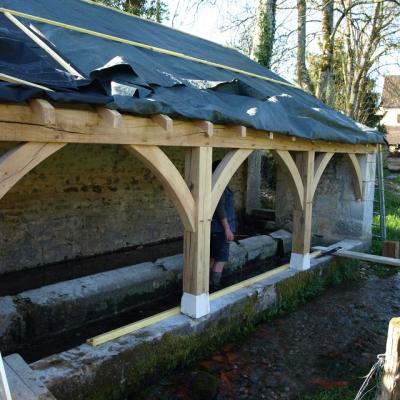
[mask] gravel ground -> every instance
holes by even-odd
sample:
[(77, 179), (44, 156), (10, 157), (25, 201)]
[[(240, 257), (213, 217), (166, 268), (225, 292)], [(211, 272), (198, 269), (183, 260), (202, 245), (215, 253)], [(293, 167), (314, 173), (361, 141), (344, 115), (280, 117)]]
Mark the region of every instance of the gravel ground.
[(318, 298), (286, 316), (258, 326), (254, 332), (240, 343), (229, 344), (206, 360), (202, 361), (191, 370), (178, 371), (162, 380), (135, 398), (144, 398), (149, 400), (164, 399), (200, 400), (207, 399), (227, 400), (232, 399), (297, 399), (300, 394), (324, 388), (354, 386), (360, 386), (362, 382), (362, 375), (367, 373), (376, 360), (377, 354), (384, 353), (388, 322), (394, 316), (400, 315), (399, 291), (400, 287), (400, 275), (396, 274), (384, 279), (373, 277), (355, 286), (349, 287), (342, 286), (330, 289)]

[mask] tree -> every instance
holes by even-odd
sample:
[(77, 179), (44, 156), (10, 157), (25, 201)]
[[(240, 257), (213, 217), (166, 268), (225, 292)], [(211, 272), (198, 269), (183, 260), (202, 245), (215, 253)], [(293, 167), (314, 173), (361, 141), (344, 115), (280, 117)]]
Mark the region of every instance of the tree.
[(147, 18), (153, 20), (157, 22), (161, 22), (167, 13), (167, 7), (165, 3), (160, 0), (95, 0), (95, 1), (106, 5), (129, 13)]
[(257, 12), (256, 23), (253, 40), (252, 51), (252, 57), (258, 62), (268, 68), (270, 68), (272, 57), (276, 26), (276, 0), (260, 0)]

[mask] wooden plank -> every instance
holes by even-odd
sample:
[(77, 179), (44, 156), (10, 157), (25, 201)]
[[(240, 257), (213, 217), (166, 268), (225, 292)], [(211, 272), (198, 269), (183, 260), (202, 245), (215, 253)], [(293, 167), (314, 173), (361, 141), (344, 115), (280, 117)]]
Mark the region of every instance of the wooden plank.
[(388, 334), (386, 346), (384, 369), (380, 390), (377, 399), (380, 400), (396, 400), (400, 399), (400, 318), (392, 318), (389, 324)]
[(195, 121), (194, 123), (203, 131), (205, 132), (208, 137), (212, 137), (214, 132), (213, 127), (213, 123), (212, 123), (208, 121)]
[(0, 399), (3, 400), (12, 400), (8, 379), (4, 366), (2, 357), (0, 352)]
[(396, 258), (400, 258), (400, 242), (398, 241), (384, 241), (382, 244), (382, 255), (386, 257)]
[(155, 146), (141, 146), (129, 145), (125, 147), (144, 163), (153, 173), (159, 180), (176, 207), (186, 231), (194, 231), (196, 227), (195, 223), (196, 209), (194, 199), (182, 176), (173, 163), (159, 147)]
[(65, 143), (37, 143), (31, 142), (20, 145), (4, 154), (4, 155), (0, 157), (0, 199), (24, 176), (40, 163), (53, 154), (65, 146)]
[[(400, 259), (393, 258), (358, 252), (341, 249), (331, 255), (364, 261), (374, 263), (389, 265), (397, 267), (400, 267)], [(314, 247), (314, 249), (323, 251), (327, 248), (319, 246)]]
[(55, 109), (47, 100), (41, 99), (30, 99), (29, 104), (32, 110), (36, 117), (38, 123), (45, 125), (55, 125), (56, 119), (56, 114)]
[(22, 141), (115, 144), (139, 144), (194, 147), (209, 147), (260, 149), (295, 151), (313, 150), (319, 152), (352, 153), (371, 153), (376, 152), (376, 145), (360, 144), (329, 143), (325, 141), (312, 141), (299, 139), (294, 144), (289, 136), (275, 134), (274, 141), (268, 138), (264, 132), (248, 128), (246, 137), (240, 138), (231, 126), (227, 126), (214, 124), (213, 129), (214, 133), (212, 137), (205, 136), (203, 129), (191, 121), (175, 120), (173, 126), (173, 131), (166, 136), (164, 128), (152, 119), (124, 114), (122, 115), (121, 126), (111, 132), (107, 124), (99, 124), (98, 112), (85, 109), (56, 108), (56, 123), (54, 127), (43, 127), (39, 125), (32, 110), (27, 106), (19, 104), (0, 104), (0, 141)]
[(23, 85), (28, 86), (47, 91), (53, 92), (53, 90), (42, 85), (36, 84), (32, 82), (21, 79), (7, 74), (1, 73), (0, 74), (0, 80), (7, 82), (18, 84), (22, 84)]
[(319, 182), (329, 162), (332, 158), (334, 155), (333, 151), (328, 153), (323, 153), (318, 155), (315, 160), (315, 168), (313, 184), (312, 191), (312, 199), (313, 199)]
[(120, 128), (121, 126), (122, 115), (116, 110), (109, 109), (104, 107), (97, 107), (97, 112), (100, 117), (106, 124), (115, 129)]
[(254, 150), (242, 149), (238, 149), (227, 153), (220, 163), (217, 168), (214, 172), (212, 178), (212, 198), (211, 213), (213, 214), (224, 191), (229, 182), (242, 163), (244, 162), (253, 151)]
[(303, 181), (295, 162), (289, 152), (284, 150), (278, 150), (272, 153), (279, 163), (287, 172), (292, 184), (292, 188), (294, 189), (294, 197), (300, 209), (302, 209), (304, 204), (304, 188)]
[(198, 295), (209, 292), (209, 260), (211, 216), (212, 218), (211, 207), (212, 156), (212, 148), (201, 147), (199, 148), (193, 148), (186, 153), (185, 168), (185, 177), (188, 185), (191, 189), (197, 210), (195, 222), (195, 228), (193, 232), (185, 230), (184, 235), (184, 257), (183, 280), (183, 292), (189, 294)]

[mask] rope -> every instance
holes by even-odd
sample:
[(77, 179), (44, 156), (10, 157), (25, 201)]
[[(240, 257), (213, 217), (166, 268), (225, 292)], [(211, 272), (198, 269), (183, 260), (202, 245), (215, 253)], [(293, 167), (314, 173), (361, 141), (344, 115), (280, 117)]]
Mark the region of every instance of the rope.
[(171, 56), (196, 62), (202, 64), (211, 66), (253, 77), (285, 86), (300, 89), (299, 87), (293, 84), (270, 78), (247, 71), (225, 65), (194, 57), (181, 53), (149, 45), (143, 43), (121, 38), (116, 36), (110, 35), (84, 28), (48, 19), (17, 11), (0, 7), (0, 13), (7, 13), (27, 19), (38, 22), (82, 33), (96, 37), (129, 45), (136, 47), (143, 48), (154, 52)]
[(368, 374), (365, 377), (365, 379), (358, 392), (354, 400), (361, 400), (371, 391), (377, 387), (377, 385), (376, 385), (372, 388), (368, 390), (367, 389), (369, 385), (372, 378), (373, 378), (375, 374), (379, 377), (380, 374), (383, 369), (384, 364), (385, 360), (385, 354), (380, 354), (378, 355), (377, 356), (377, 361), (372, 367)]

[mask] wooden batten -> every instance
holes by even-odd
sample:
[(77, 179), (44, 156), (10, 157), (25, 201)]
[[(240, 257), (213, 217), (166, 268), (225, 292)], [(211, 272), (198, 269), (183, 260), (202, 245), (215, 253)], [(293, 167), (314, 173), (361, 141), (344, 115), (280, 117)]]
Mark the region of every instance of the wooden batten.
[(274, 139), (274, 135), (273, 132), (269, 132), (268, 134), (268, 138), (272, 140)]
[(161, 114), (156, 114), (151, 117), (152, 121), (154, 122), (163, 128), (167, 133), (167, 134), (171, 135), (173, 131), (173, 120), (168, 116)]
[(214, 133), (214, 124), (208, 121), (195, 121), (195, 125), (197, 125), (208, 137), (212, 137)]
[(119, 128), (121, 127), (122, 119), (122, 115), (116, 110), (109, 109), (104, 107), (97, 107), (97, 112), (100, 118), (109, 126), (113, 128)]
[(29, 105), (32, 111), (34, 117), (39, 124), (47, 125), (55, 125), (56, 119), (56, 110), (47, 100), (41, 99), (36, 98), (36, 99), (29, 99)]
[(230, 127), (233, 131), (238, 133), (241, 138), (245, 138), (247, 135), (247, 128), (245, 126), (239, 125), (230, 125)]

